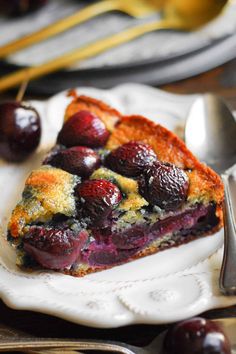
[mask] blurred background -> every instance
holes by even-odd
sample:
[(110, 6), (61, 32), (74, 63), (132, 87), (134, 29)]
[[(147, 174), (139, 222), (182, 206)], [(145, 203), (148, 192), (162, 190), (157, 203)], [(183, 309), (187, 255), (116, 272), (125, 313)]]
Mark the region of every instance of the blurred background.
[[(195, 76), (208, 71), (232, 60), (236, 57), (236, 5), (235, 1), (217, 0), (103, 0), (98, 2), (77, 0), (0, 0), (0, 58), (0, 91), (1, 81), (5, 75), (26, 67), (37, 67), (46, 62), (55, 62), (57, 58), (72, 52), (82, 56), (81, 59), (66, 63), (63, 68), (47, 75), (43, 74), (36, 80), (30, 81), (28, 92), (39, 95), (50, 95), (70, 87), (81, 86), (93, 86), (103, 88), (108, 88), (126, 82), (135, 82), (159, 86), (164, 85)], [(45, 28), (44, 38), (39, 41), (38, 34), (26, 48), (17, 47), (17, 39), (27, 36)], [(140, 28), (145, 30), (145, 26), (156, 25), (160, 20), (159, 28), (149, 28), (146, 33), (140, 33), (134, 38), (128, 38), (130, 29)], [(66, 30), (59, 21), (60, 32), (48, 38), (55, 28), (47, 27), (62, 19), (67, 19)], [(107, 38), (111, 41), (105, 49), (100, 41)], [(84, 49), (91, 49), (92, 45), (92, 49), (87, 58), (83, 58)], [(8, 46), (7, 54), (1, 54), (1, 49)], [(123, 34), (123, 38), (117, 43), (116, 35)], [(94, 50), (94, 43), (98, 46)]]

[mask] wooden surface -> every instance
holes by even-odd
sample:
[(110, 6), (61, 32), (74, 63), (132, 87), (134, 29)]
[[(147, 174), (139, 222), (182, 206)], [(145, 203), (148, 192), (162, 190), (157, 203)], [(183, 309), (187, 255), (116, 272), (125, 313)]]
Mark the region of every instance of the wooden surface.
[[(42, 314), (26, 311), (12, 310), (8, 308), (0, 301), (0, 321), (6, 325), (22, 330), (38, 336), (64, 337), (87, 338), (96, 338), (122, 341), (126, 343), (143, 345), (147, 343), (166, 327), (162, 326), (147, 325), (129, 326), (124, 328), (107, 330), (88, 328), (70, 323), (63, 320)], [(236, 59), (216, 69), (192, 78), (160, 87), (170, 92), (179, 93), (194, 93), (211, 91), (220, 95), (225, 99), (232, 109), (236, 109)], [(229, 316), (236, 316), (236, 306), (227, 309), (211, 311), (203, 315), (208, 317)], [(1, 97), (1, 99), (15, 97), (8, 93)]]
[(211, 92), (221, 96), (225, 99), (232, 109), (236, 110), (236, 58), (224, 65), (200, 75), (196, 76), (192, 78), (180, 81), (172, 84), (161, 86), (160, 88), (174, 93), (185, 94), (198, 93)]

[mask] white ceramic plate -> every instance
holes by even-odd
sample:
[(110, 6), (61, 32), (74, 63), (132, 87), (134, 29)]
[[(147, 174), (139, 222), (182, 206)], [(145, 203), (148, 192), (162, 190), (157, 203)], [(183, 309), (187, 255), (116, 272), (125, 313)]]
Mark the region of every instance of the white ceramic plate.
[[(0, 294), (4, 302), (12, 308), (32, 310), (51, 314), (81, 324), (97, 327), (115, 327), (137, 323), (155, 324), (171, 322), (198, 314), (206, 310), (236, 304), (236, 297), (225, 297), (220, 294), (218, 287), (218, 279), (222, 253), (222, 231), (214, 235), (190, 243), (177, 248), (172, 249), (105, 271), (87, 276), (83, 278), (76, 278), (52, 272), (41, 272), (27, 273), (20, 270), (15, 266), (15, 255), (2, 236), (0, 252)], [(79, 88), (77, 92), (87, 94), (101, 99), (127, 114), (133, 113), (142, 114), (157, 122), (161, 123), (170, 129), (181, 132), (186, 114), (195, 96), (181, 96), (169, 94), (149, 87), (131, 84), (127, 84), (115, 88), (109, 91), (87, 88)], [(30, 160), (20, 165), (1, 163), (0, 168), (0, 181), (1, 195), (0, 216), (4, 234), (10, 212), (19, 198), (26, 178), (32, 168), (39, 166), (44, 152), (54, 144), (57, 132), (61, 127), (64, 110), (69, 99), (62, 93), (45, 102), (33, 102), (42, 115), (43, 125), (43, 137), (40, 149)]]

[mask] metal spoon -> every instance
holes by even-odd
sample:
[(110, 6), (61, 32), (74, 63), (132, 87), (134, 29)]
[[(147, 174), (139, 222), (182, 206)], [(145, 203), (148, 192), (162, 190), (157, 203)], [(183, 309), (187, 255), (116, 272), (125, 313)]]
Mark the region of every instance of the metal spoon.
[[(19, 351), (23, 350), (33, 354), (43, 354), (42, 350), (48, 349), (44, 352), (48, 354), (59, 353), (63, 349), (65, 353), (72, 354), (74, 349), (74, 354), (79, 350), (86, 351), (92, 351), (90, 350), (101, 351), (116, 352), (126, 354), (162, 354), (162, 350), (163, 340), (166, 332), (163, 332), (159, 335), (147, 346), (142, 348), (130, 345), (124, 343), (101, 340), (87, 340), (59, 339), (53, 338), (53, 339), (29, 337), (22, 333), (17, 332), (15, 329), (10, 329), (0, 324), (0, 352)], [(235, 318), (224, 318), (212, 320), (221, 326), (229, 339), (232, 349), (232, 354), (236, 354), (236, 339), (235, 335), (236, 327), (236, 322)]]
[(219, 283), (221, 291), (227, 295), (231, 295), (236, 294), (236, 226), (233, 211), (232, 200), (230, 196), (230, 190), (229, 183), (232, 178), (231, 173), (236, 163), (236, 122), (231, 112), (222, 99), (211, 94), (207, 94), (202, 97), (197, 99), (192, 106), (187, 119), (185, 133), (185, 140), (188, 147), (200, 160), (205, 162), (217, 172), (221, 175), (224, 184), (225, 192), (225, 201), (223, 210), (224, 214), (224, 254)]

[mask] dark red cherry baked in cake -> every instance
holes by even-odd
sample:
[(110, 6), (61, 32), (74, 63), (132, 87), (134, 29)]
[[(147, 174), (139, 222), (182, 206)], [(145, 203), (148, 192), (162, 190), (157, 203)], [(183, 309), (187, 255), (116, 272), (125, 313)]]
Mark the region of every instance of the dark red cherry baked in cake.
[(40, 267), (57, 270), (77, 276), (82, 276), (88, 273), (112, 267), (165, 249), (183, 244), (195, 239), (216, 232), (222, 225), (223, 186), (219, 176), (205, 165), (200, 163), (187, 149), (183, 142), (171, 132), (141, 116), (125, 116), (101, 102), (85, 96), (75, 96), (66, 110), (64, 124), (58, 135), (57, 144), (48, 155), (39, 169), (33, 171), (26, 181), (21, 202), (14, 208), (9, 224), (8, 240), (17, 248), (18, 265), (31, 268)]

